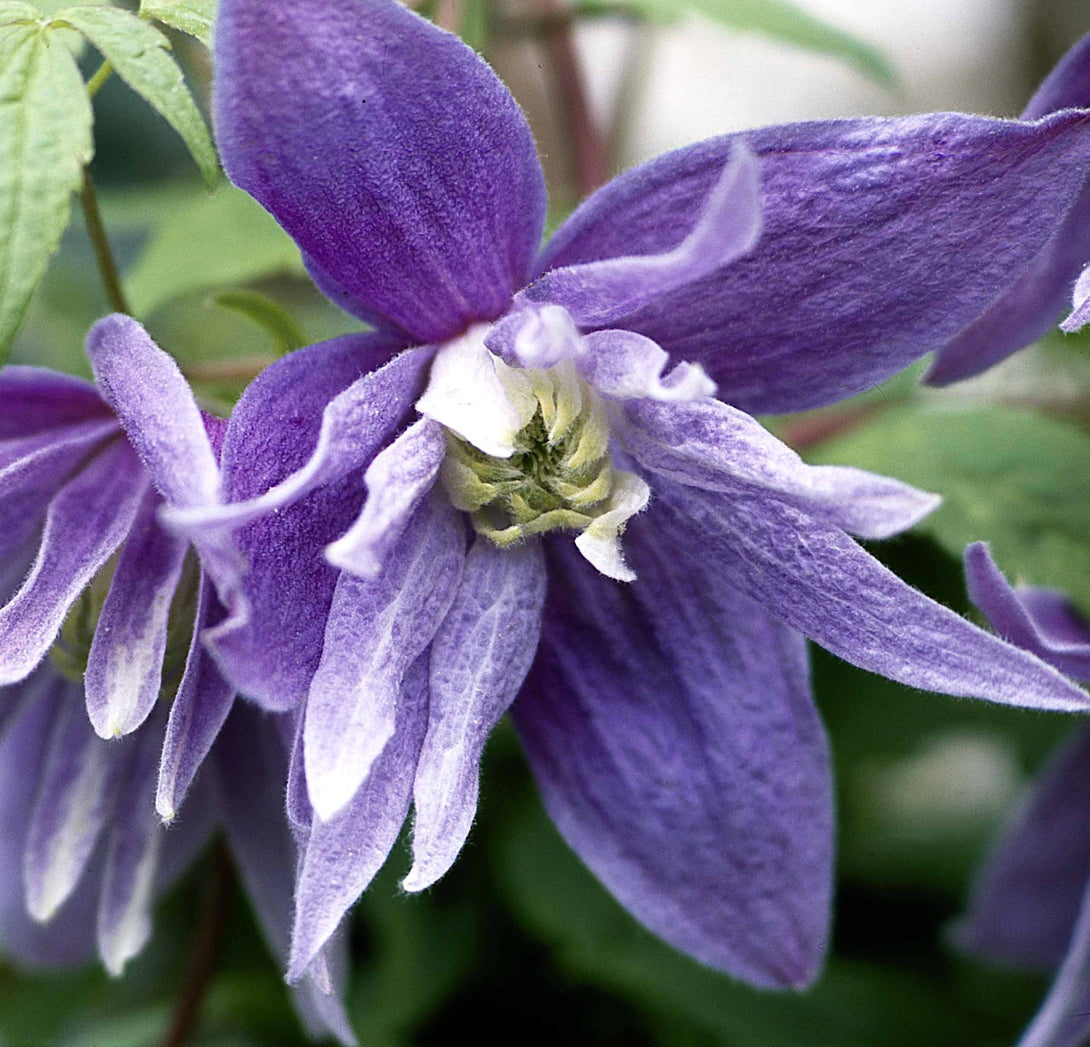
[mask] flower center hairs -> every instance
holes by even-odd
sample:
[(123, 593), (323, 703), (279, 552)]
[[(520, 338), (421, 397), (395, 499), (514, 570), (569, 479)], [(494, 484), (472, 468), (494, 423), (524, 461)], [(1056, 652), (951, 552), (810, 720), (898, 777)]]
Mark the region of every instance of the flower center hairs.
[(609, 416), (601, 396), (579, 375), (575, 362), (569, 358), (542, 369), (512, 367), (487, 350), (483, 340), (488, 325), (479, 325), (441, 348), (433, 365), (431, 383), (416, 407), (444, 427), (447, 451), (439, 476), (454, 506), (469, 514), (476, 531), (502, 548), (549, 531), (576, 532), (578, 549), (602, 572), (612, 577), (627, 578), (627, 569), (620, 559), (619, 538), (627, 520), (647, 503), (648, 489), (640, 477), (615, 467), (611, 456)]

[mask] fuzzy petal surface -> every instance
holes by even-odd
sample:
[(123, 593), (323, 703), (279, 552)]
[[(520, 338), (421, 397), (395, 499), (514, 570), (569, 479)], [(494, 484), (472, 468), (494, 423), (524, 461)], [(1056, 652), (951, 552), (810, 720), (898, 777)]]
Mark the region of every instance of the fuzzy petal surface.
[(783, 502), (762, 495), (744, 498), (684, 488), (659, 477), (656, 485), (662, 525), (699, 550), (705, 566), (719, 572), (781, 620), (850, 663), (902, 683), (925, 690), (1019, 706), (1064, 711), (1084, 711), (1090, 707), (1090, 696), (1041, 660), (979, 628), (904, 583), (843, 532)]
[(421, 343), (441, 341), (460, 332), (472, 321), (496, 318), (528, 277), (544, 221), (544, 185), (530, 130), (514, 100), (481, 58), (461, 42), (391, 0), (287, 0), (272, 6), (261, 0), (223, 0), (217, 25), (215, 121), (219, 146), (228, 175), (273, 214), (322, 272), (327, 293), (338, 286), (371, 317), (380, 316)]
[(296, 906), (288, 977), (289, 983), (302, 975), (333, 934), (345, 914), (384, 863), (397, 838), (408, 811), (412, 794), (413, 776), (427, 723), (428, 691), (427, 657), (421, 657), (405, 672), (396, 706), (396, 722), (390, 741), (373, 764), (367, 778), (343, 808), (329, 820), (313, 819), (296, 890)]
[(626, 552), (640, 579), (627, 587), (595, 573), (562, 539), (547, 542), (550, 585), (539, 656), (512, 713), (547, 810), (568, 842), (622, 904), (655, 933), (702, 962), (762, 986), (803, 986), (815, 976), (825, 948), (830, 911), (833, 829), (830, 767), (825, 737), (809, 695), (806, 643), (800, 635), (782, 625), (657, 526), (655, 507), (632, 523), (625, 537)]
[(38, 555), (23, 585), (0, 611), (0, 685), (20, 680), (30, 673), (50, 648), (73, 601), (123, 541), (149, 485), (142, 467), (127, 444), (118, 440), (96, 457), (61, 489), (49, 505)]
[(688, 486), (731, 494), (746, 492), (776, 496), (827, 524), (867, 538), (886, 538), (912, 526), (939, 505), (939, 498), (892, 479), (851, 467), (809, 465), (750, 416), (718, 401), (707, 398), (685, 403), (662, 403), (647, 399), (626, 403), (616, 431), (625, 448), (647, 469)]
[(538, 642), (546, 585), (544, 558), (540, 540), (502, 550), (484, 538), (477, 538), (467, 557), (458, 593), (433, 642), (430, 654), (430, 699), (427, 731), (414, 780), (413, 867), (401, 886), (410, 892), (425, 889), (446, 873), (468, 836), (477, 808), (480, 759), (487, 737), (515, 698), (533, 660)]
[(623, 174), (588, 199), (558, 231), (545, 250), (537, 271), (667, 250), (681, 229), (691, 227), (739, 136), (760, 159), (764, 226), (758, 245), (743, 258), (610, 324), (647, 335), (677, 359), (702, 364), (726, 401), (752, 414), (794, 411), (836, 402), (884, 380), (930, 350), (940, 349), (984, 313), (1023, 274), (1060, 227), (1081, 192), (1090, 158), (1090, 115), (1070, 111), (1031, 123), (951, 114), (798, 123), (716, 138), (664, 155)]
[(60, 427), (84, 422), (112, 418), (112, 412), (91, 383), (73, 376), (38, 367), (11, 365), (0, 370), (0, 441), (23, 437)]
[(421, 504), (381, 574), (374, 580), (358, 579), (344, 572), (338, 582), (325, 635), (321, 661), (314, 676), (306, 708), (305, 759), (309, 796), (318, 818), (328, 820), (342, 810), (368, 776), (372, 765), (395, 734), (404, 674), (432, 640), (457, 591), (465, 556), (464, 525), (443, 494), (436, 491)]
[[(357, 465), (344, 461), (341, 478), (244, 525), (233, 536), (249, 571), (238, 581), (246, 608), (207, 638), (218, 660), (243, 693), (272, 710), (291, 709), (303, 702), (318, 661), (338, 573), (325, 559), (324, 546), (344, 534), (356, 516), (364, 499), (363, 473), (371, 457), (390, 436), (419, 394), (427, 355), (409, 353), (390, 361), (395, 348), (387, 337), (360, 335), (340, 338), (291, 353), (264, 371), (247, 389), (231, 416), (221, 458), (226, 503), (242, 503), (259, 498), (304, 470), (324, 448), (338, 447), (353, 455)], [(367, 398), (359, 400), (357, 412), (338, 416), (354, 423), (335, 440), (322, 441), (325, 408), (359, 379)]]

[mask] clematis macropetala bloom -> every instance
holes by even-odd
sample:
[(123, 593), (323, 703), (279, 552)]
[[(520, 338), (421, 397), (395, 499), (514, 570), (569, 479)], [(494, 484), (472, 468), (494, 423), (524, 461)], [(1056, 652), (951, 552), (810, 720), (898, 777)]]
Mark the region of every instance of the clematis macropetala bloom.
[[(1090, 728), (1080, 727), (1046, 767), (996, 846), (973, 891), (968, 911), (956, 928), (955, 939), (965, 949), (1003, 963), (1032, 968), (1057, 969), (1050, 994), (1020, 1041), (1020, 1047), (1078, 1047), (1090, 1033)], [(966, 573), (970, 597), (1002, 637), (1034, 653), (1078, 681), (1090, 682), (1090, 625), (1059, 591), (1030, 587), (1010, 587), (982, 542), (966, 550)]]
[[(635, 916), (677, 948), (759, 986), (805, 985), (821, 963), (829, 920), (833, 824), (828, 748), (809, 693), (806, 636), (853, 663), (914, 687), (1042, 708), (1085, 709), (1087, 696), (1039, 659), (979, 629), (899, 581), (850, 537), (885, 538), (913, 525), (937, 500), (902, 483), (849, 468), (807, 466), (746, 413), (792, 411), (834, 402), (879, 382), (929, 350), (947, 351), (1037, 264), (1080, 208), (1090, 150), (1090, 112), (1070, 109), (1022, 122), (950, 114), (795, 125), (713, 139), (622, 174), (584, 203), (538, 254), (546, 205), (530, 131), (513, 99), (473, 51), (390, 0), (222, 0), (217, 31), (216, 128), (226, 170), (293, 234), (319, 287), (374, 330), (298, 350), (259, 375), (241, 399), (224, 434), (217, 499), (163, 511), (167, 527), (211, 547), (231, 536), (246, 567), (221, 582), (231, 614), (204, 638), (223, 672), (251, 699), (273, 711), (300, 710), (287, 807), (301, 850), (289, 979), (302, 976), (384, 860), (413, 806), (411, 891), (428, 887), (453, 863), (476, 812), (479, 758), (489, 732), (509, 707), (547, 809), (572, 847)], [(1082, 58), (1046, 91), (1061, 104), (1076, 87)]]

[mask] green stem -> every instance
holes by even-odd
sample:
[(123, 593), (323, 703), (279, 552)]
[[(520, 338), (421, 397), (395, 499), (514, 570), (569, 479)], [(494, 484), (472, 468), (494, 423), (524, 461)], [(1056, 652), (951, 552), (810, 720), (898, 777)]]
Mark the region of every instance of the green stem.
[(107, 299), (111, 308), (116, 312), (131, 313), (122, 288), (116, 265), (106, 234), (89, 170), (85, 168), (83, 185), (80, 196), (86, 226), (94, 251)]
[(88, 82), (86, 86), (88, 97), (93, 99), (97, 92), (113, 72), (113, 68), (110, 62), (104, 61)]

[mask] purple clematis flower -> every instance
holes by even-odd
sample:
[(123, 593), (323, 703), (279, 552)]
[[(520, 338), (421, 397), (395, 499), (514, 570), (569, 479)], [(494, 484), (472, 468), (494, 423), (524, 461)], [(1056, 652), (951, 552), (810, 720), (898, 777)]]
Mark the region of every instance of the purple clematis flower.
[[(538, 255), (544, 212), (543, 180), (528, 126), (510, 95), (472, 50), (390, 0), (222, 0), (217, 33), (216, 126), (226, 170), (293, 234), (319, 287), (375, 330), (296, 351), (270, 368), (246, 390), (224, 435), (218, 500), (165, 509), (166, 526), (210, 547), (232, 535), (247, 568), (221, 581), (232, 613), (205, 638), (219, 666), (241, 691), (272, 711), (302, 710), (288, 788), (288, 813), (302, 848), (289, 979), (301, 977), (386, 857), (413, 804), (411, 891), (429, 886), (453, 863), (476, 813), (479, 759), (489, 731), (509, 707), (549, 812), (575, 851), (638, 919), (681, 950), (761, 986), (803, 985), (816, 974), (828, 932), (833, 822), (827, 744), (809, 693), (806, 636), (855, 664), (923, 689), (1043, 708), (1085, 709), (1088, 697), (1033, 655), (984, 632), (902, 583), (849, 537), (886, 538), (914, 524), (937, 500), (899, 482), (849, 468), (808, 466), (744, 412), (790, 411), (834, 402), (882, 380), (932, 348), (947, 352), (1040, 264), (1079, 209), (1090, 155), (1090, 112), (1070, 109), (1019, 122), (950, 114), (794, 125), (716, 139), (670, 154), (621, 176), (587, 200)], [(1087, 54), (1046, 86), (1042, 114), (1076, 95)]]
[[(999, 841), (975, 887), (967, 913), (955, 930), (955, 940), (965, 949), (996, 960), (1021, 966), (1058, 968), (1050, 994), (1020, 1042), (1020, 1047), (1077, 1047), (1090, 1037), (1090, 726), (1081, 726), (1042, 772), (1031, 793)], [(985, 545), (979, 542), (966, 550), (966, 573), (971, 598), (1003, 638), (1033, 652), (1075, 679), (1090, 683), (1090, 624), (1077, 613), (1062, 593), (1038, 588), (1012, 588), (993, 562)]]

